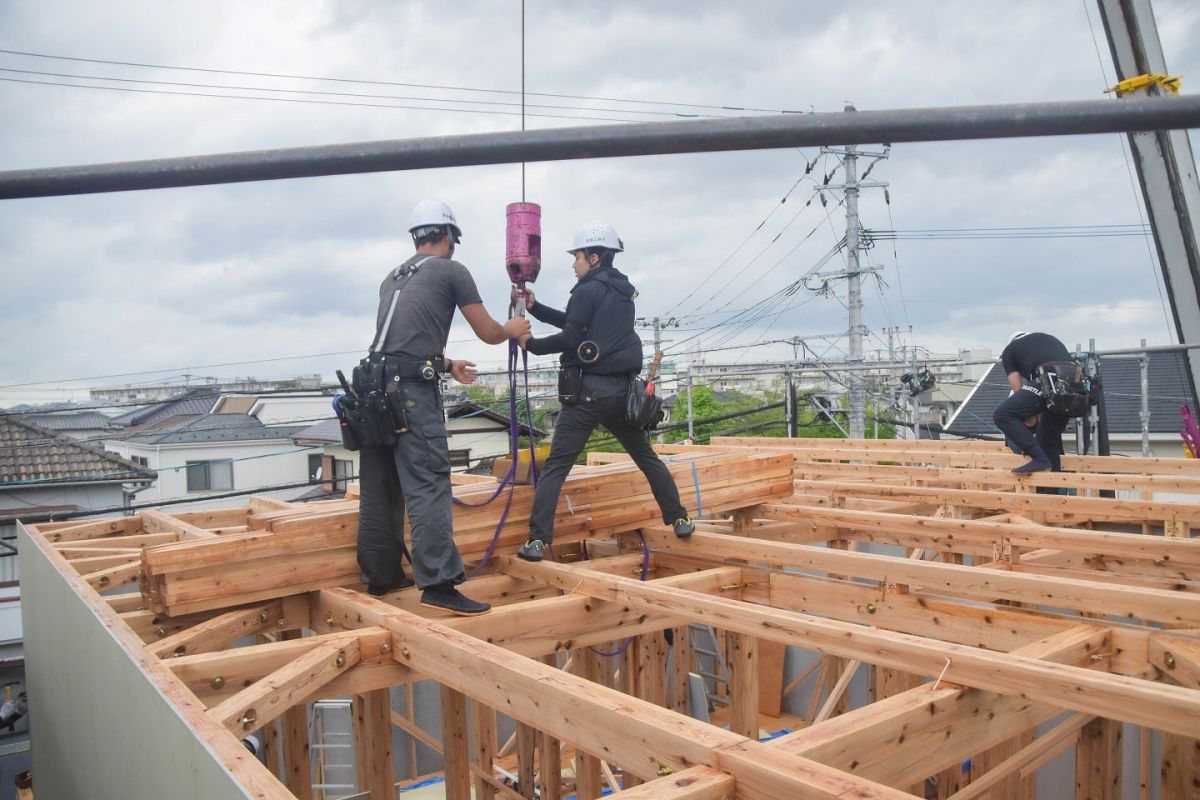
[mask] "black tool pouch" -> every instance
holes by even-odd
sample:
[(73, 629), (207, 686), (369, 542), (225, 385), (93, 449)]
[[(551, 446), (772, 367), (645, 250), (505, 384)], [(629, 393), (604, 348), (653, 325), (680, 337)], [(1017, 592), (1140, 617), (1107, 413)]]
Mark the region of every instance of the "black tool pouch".
[(410, 428), (407, 415), (406, 404), (406, 398), (403, 385), (398, 376), (388, 382), (384, 394), (395, 434), (406, 434)]
[(558, 397), (561, 404), (568, 405), (573, 405), (578, 402), (583, 387), (582, 370), (577, 367), (564, 367), (559, 369), (558, 378)]
[(352, 426), (363, 445), (372, 446), (391, 446), (396, 442), (397, 434), (384, 392), (373, 391), (364, 396), (355, 421)]
[[(343, 440), (349, 449), (358, 449), (364, 446), (390, 446), (396, 442), (397, 428), (386, 392), (385, 369), (386, 357), (380, 354), (372, 353), (360, 361), (353, 371), (351, 385), (355, 395), (343, 398), (338, 416), (343, 434)], [(358, 447), (350, 448), (350, 442), (356, 443)]]
[(656, 395), (648, 394), (646, 381), (638, 377), (634, 377), (630, 383), (626, 404), (625, 418), (628, 423), (641, 430), (651, 431), (662, 422), (664, 416), (662, 400)]
[(1047, 362), (1038, 368), (1039, 387), (1046, 399), (1048, 410), (1061, 416), (1070, 417), (1080, 417), (1086, 414), (1090, 406), (1090, 394), (1084, 374), (1083, 365), (1076, 360)]
[(351, 420), (358, 411), (358, 400), (351, 395), (341, 395), (335, 409), (335, 413), (338, 420), (343, 445), (347, 450), (354, 451), (361, 450), (362, 444)]

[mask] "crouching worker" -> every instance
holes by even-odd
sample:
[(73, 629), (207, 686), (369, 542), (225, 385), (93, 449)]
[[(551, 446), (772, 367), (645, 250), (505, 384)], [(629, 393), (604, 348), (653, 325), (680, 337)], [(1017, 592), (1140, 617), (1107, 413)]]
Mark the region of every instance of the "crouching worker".
[(528, 541), (517, 550), (520, 558), (540, 562), (552, 540), (555, 515), (562, 484), (598, 424), (613, 434), (646, 477), (666, 523), (680, 538), (690, 536), (696, 527), (682, 504), (679, 491), (665, 464), (653, 450), (647, 432), (626, 420), (626, 404), (631, 382), (642, 369), (642, 344), (635, 330), (634, 288), (626, 276), (612, 266), (615, 255), (624, 249), (613, 227), (595, 223), (580, 230), (570, 251), (577, 281), (564, 312), (539, 304), (531, 291), (526, 294), (528, 312), (538, 320), (561, 329), (560, 333), (538, 338), (526, 335), (519, 340), (526, 350), (537, 355), (560, 353), (559, 399), (562, 404), (548, 458), (542, 467), (535, 493)]
[(1061, 471), (1062, 435), (1069, 421), (1068, 417), (1053, 410), (1044, 389), (1039, 386), (1041, 375), (1045, 368), (1071, 363), (1072, 357), (1064, 344), (1054, 336), (1038, 332), (1015, 332), (1001, 354), (1002, 366), (1013, 393), (1000, 403), (993, 415), (993, 421), (1004, 434), (1011, 448), (1027, 456), (1029, 461), (1013, 469), (1013, 473), (1026, 474), (1048, 470)]

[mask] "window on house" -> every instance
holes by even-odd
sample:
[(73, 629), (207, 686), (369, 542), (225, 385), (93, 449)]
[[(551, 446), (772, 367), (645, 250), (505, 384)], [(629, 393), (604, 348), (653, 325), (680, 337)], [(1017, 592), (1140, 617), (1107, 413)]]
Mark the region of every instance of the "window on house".
[(449, 461), (452, 468), (459, 467), (465, 468), (470, 466), (470, 449), (449, 449)]
[(308, 478), (315, 481), (321, 477), (322, 455), (318, 453), (308, 455)]
[(216, 491), (228, 491), (233, 489), (233, 466), (231, 460), (221, 461), (189, 461), (186, 466), (187, 486), (187, 492)]

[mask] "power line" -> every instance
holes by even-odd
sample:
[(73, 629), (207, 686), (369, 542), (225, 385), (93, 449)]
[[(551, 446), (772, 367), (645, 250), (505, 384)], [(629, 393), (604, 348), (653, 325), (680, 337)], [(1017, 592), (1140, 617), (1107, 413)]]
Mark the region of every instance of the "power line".
[[(228, 94), (209, 92), (190, 92), (161, 89), (144, 89), (122, 86), (109, 86), (1, 77), (0, 81), (13, 83), (123, 92), (127, 93), (243, 100), (253, 100), (284, 103), (326, 105), (425, 111), (447, 111), (451, 112), (509, 116), (520, 116), (520, 111), (507, 111), (426, 106), (415, 106), (399, 104), (304, 99), (299, 98)], [(586, 120), (603, 122), (626, 123), (638, 120), (612, 118), (595, 116), (540, 114), (531, 113), (527, 116), (556, 119)]]
[[(788, 190), (777, 204), (773, 206), (771, 210), (754, 228), (711, 272), (704, 280), (697, 284), (695, 288), (661, 316), (669, 316), (677, 309), (685, 303), (705, 284), (710, 280), (755, 236), (788, 199), (803, 180), (808, 176), (812, 169), (812, 162), (806, 162), (806, 170)], [(702, 303), (698, 308), (703, 307)]]
[[(132, 83), (195, 89), (213, 89), (262, 92), (295, 95), (313, 95), (370, 99), (399, 100), (413, 102), (435, 102), (459, 105), (478, 105), (519, 108), (521, 103), (508, 101), (464, 99), (437, 97), (417, 97), (411, 96), (255, 86), (197, 83), (67, 73), (49, 72), (4, 67), (0, 67), (0, 72), (79, 80), (97, 80), (128, 84)], [(666, 111), (555, 105), (551, 104), (532, 104), (527, 107), (547, 109), (619, 113), (692, 118), (711, 115), (688, 114)], [(481, 111), (476, 109), (437, 108), (437, 110)], [(518, 111), (508, 112), (515, 115)]]
[[(169, 65), (68, 56), (4, 49), (0, 49), (0, 53), (35, 58), (156, 69), (242, 76), (303, 80), (339, 83), (472, 92), (488, 94), (517, 95), (524, 92), (457, 85), (429, 84), (324, 76), (234, 70), (204, 67)], [(655, 105), (723, 111), (773, 113), (807, 113), (797, 110), (686, 103), (680, 102), (616, 98), (610, 97), (538, 92), (525, 92), (528, 96), (609, 102), (618, 102), (641, 105)]]
[[(67, 483), (78, 482), (80, 477), (85, 477), (90, 481), (125, 478), (130, 482), (145, 480), (132, 475), (126, 472), (100, 473), (83, 476), (73, 476), (62, 478), (54, 478), (15, 480), (6, 481), (1, 484), (4, 488), (44, 486)], [(316, 445), (301, 446), (293, 450), (282, 450), (261, 454), (236, 458), (227, 458), (205, 459), (203, 463), (233, 463), (295, 454), (317, 449)], [(182, 469), (186, 469), (191, 465), (185, 464), (172, 467), (151, 468), (138, 466), (141, 471), (157, 474), (168, 472), (176, 472)]]
[[(204, 502), (213, 500), (286, 490), (328, 483), (331, 479), (323, 479), (284, 484), (271, 485), (200, 497), (182, 498), (122, 506), (113, 506), (101, 509), (93, 509), (70, 512), (50, 512), (18, 518), (22, 523), (35, 524), (42, 522), (60, 521), (84, 517), (157, 508), (173, 505)], [(332, 479), (338, 482), (353, 480), (358, 476), (350, 475), (343, 478)], [(321, 497), (330, 496), (335, 493), (327, 493)]]
[(353, 355), (362, 355), (364, 350), (358, 350), (265, 358), (261, 359), (167, 368), (155, 370), (148, 370), (82, 377), (29, 382), (0, 385), (0, 390), (13, 388), (109, 379), (142, 375), (151, 375), (184, 370), (196, 370), (270, 363), (282, 361)]

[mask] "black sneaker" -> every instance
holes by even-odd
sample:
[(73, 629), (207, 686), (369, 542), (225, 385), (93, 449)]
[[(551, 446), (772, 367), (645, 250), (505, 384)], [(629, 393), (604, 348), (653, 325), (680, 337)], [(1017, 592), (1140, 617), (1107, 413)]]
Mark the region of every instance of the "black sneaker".
[(463, 616), (473, 616), (483, 614), (490, 610), (490, 604), (475, 601), (465, 596), (453, 584), (443, 584), (424, 589), (421, 598), (421, 605), (432, 608), (444, 610)]
[(682, 538), (690, 537), (695, 530), (695, 523), (688, 515), (675, 520), (672, 524), (673, 531), (677, 537)]
[(367, 589), (367, 593), (372, 596), (381, 596), (396, 591), (411, 587), (415, 585), (414, 581), (406, 576), (402, 575), (398, 583), (389, 585), (384, 585), (368, 583)]
[(545, 557), (546, 545), (543, 541), (535, 539), (529, 539), (517, 549), (517, 555), (521, 558), (528, 561), (535, 562), (541, 561)]

